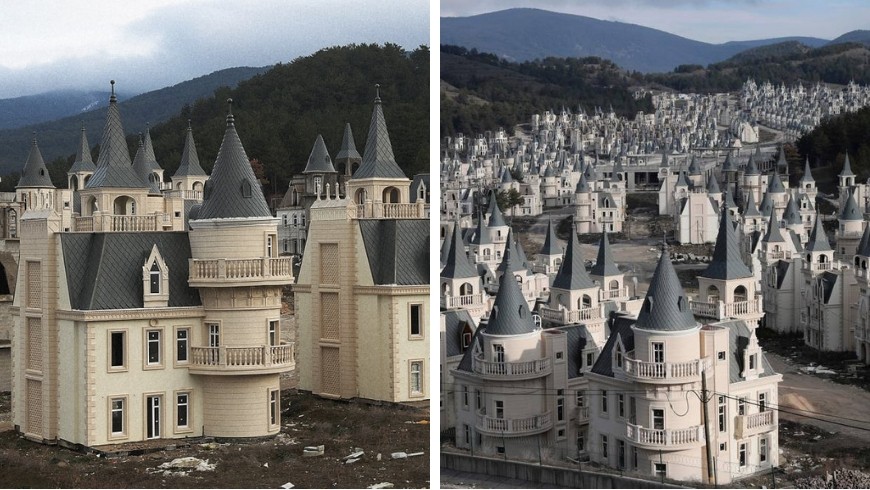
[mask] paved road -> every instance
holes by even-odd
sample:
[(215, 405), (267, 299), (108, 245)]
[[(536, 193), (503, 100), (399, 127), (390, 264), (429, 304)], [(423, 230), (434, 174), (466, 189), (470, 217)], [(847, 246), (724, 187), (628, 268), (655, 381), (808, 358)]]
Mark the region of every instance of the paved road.
[[(825, 430), (855, 437), (870, 444), (870, 392), (855, 386), (840, 384), (814, 375), (804, 374), (799, 371), (800, 365), (792, 364), (781, 356), (771, 353), (766, 353), (767, 358), (776, 372), (783, 374), (783, 380), (779, 387), (779, 401), (780, 407), (791, 412), (804, 413), (810, 416), (845, 423), (865, 430), (846, 427), (837, 424), (788, 413), (781, 411), (779, 416), (782, 419), (816, 426)], [(818, 414), (831, 414), (854, 420), (845, 420)]]

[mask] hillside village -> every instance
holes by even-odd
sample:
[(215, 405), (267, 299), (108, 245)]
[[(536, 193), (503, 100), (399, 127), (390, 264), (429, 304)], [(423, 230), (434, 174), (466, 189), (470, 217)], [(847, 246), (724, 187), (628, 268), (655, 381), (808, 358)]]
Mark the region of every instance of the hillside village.
[[(782, 390), (783, 370), (774, 368), (764, 346), (769, 336), (799, 337), (808, 350), (850, 355), (857, 363), (869, 365), (866, 263), (870, 258), (868, 185), (857, 182), (847, 155), (834, 196), (818, 191), (809, 159), (792, 174), (783, 147), (827, 117), (854, 111), (870, 104), (870, 89), (853, 83), (843, 88), (760, 85), (749, 79), (739, 94), (651, 94), (656, 112), (627, 119), (601, 108), (541, 112), (515, 131), (495, 130), (481, 135), (446, 138), (441, 167), (441, 300), (442, 428), (448, 449), (473, 455), (565, 465), (680, 483), (737, 486), (795, 462), (791, 450), (780, 445), (793, 392)], [(821, 205), (837, 210), (833, 216), (818, 210)], [(824, 224), (837, 224), (830, 238)], [(651, 204), (639, 215), (638, 201)]]

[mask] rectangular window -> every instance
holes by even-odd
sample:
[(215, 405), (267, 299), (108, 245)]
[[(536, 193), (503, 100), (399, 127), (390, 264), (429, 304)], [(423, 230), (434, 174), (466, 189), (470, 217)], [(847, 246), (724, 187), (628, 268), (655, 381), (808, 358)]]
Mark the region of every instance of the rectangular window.
[(279, 344), (279, 320), (270, 320), (268, 327), (268, 338), (270, 346), (275, 346)]
[(655, 477), (666, 478), (667, 476), (667, 465), (664, 463), (655, 463), (654, 466)]
[(740, 443), (739, 448), (739, 466), (744, 468), (747, 464), (747, 452), (746, 443)]
[(482, 407), (482, 401), (481, 392), (478, 388), (478, 390), (475, 390), (476, 402), (475, 408), (479, 411)]
[(747, 414), (746, 413), (746, 400), (744, 397), (740, 397), (742, 398), (739, 398), (737, 403), (738, 411), (738, 415), (742, 416)]
[(160, 294), (160, 282), (161, 284), (160, 270), (156, 260), (152, 264), (149, 274), (150, 290), (150, 294)]
[(607, 435), (603, 435), (602, 434), (601, 439), (602, 457), (606, 459), (608, 458), (608, 439)]
[(161, 331), (157, 330), (146, 330), (147, 346), (147, 365), (157, 365), (161, 364)]
[(768, 457), (768, 442), (767, 438), (759, 438), (759, 460), (763, 463), (767, 461)]
[(763, 412), (767, 410), (767, 393), (758, 393), (758, 400), (759, 412)]
[(504, 402), (501, 400), (497, 400), (493, 403), (495, 403), (495, 418), (499, 419), (503, 419), (504, 417)]
[(412, 361), (410, 364), (410, 385), (411, 395), (423, 395), (422, 382), (422, 373), (423, 361)]
[(592, 367), (594, 359), (594, 357), (593, 353), (587, 353), (586, 356), (586, 367)]
[(464, 435), (465, 443), (467, 444), (471, 444), (471, 433), (470, 426), (466, 424), (463, 424), (464, 428)]
[(632, 461), (632, 469), (636, 470), (638, 467), (638, 452), (637, 447), (633, 446), (631, 447)]
[(469, 404), (469, 398), (468, 387), (463, 385), (462, 390), (463, 407), (467, 409)]
[(664, 342), (652, 342), (653, 358), (653, 362), (658, 363), (664, 363)]
[(557, 421), (564, 421), (564, 392), (561, 388), (557, 392), (557, 398), (556, 402), (557, 410)]
[(576, 405), (577, 407), (581, 407), (585, 406), (584, 394), (583, 391), (578, 390), (576, 393)]
[(749, 369), (755, 369), (756, 365), (756, 357), (754, 354), (749, 356)]
[(189, 393), (178, 393), (176, 397), (176, 428), (188, 428), (189, 424), (189, 415), (190, 397)]
[(423, 317), (422, 318), (423, 304), (410, 304), (410, 335), (413, 337), (423, 337), (422, 329)]
[(626, 460), (626, 456), (625, 451), (626, 451), (625, 442), (622, 440), (617, 440), (617, 460), (618, 458), (617, 467), (620, 469), (625, 469)]
[(585, 434), (583, 433), (579, 433), (577, 437), (577, 445), (578, 451), (582, 452), (585, 451)]
[(607, 396), (607, 392), (606, 390), (602, 390), (601, 408), (601, 412), (605, 415), (608, 411)]
[(656, 430), (664, 430), (664, 409), (652, 409), (652, 428)]
[(110, 339), (111, 343), (110, 350), (110, 365), (114, 368), (120, 368), (125, 367), (125, 332), (110, 332)]
[(112, 435), (124, 435), (126, 431), (125, 426), (125, 416), (124, 412), (126, 399), (122, 398), (111, 399), (111, 431)]
[(724, 396), (718, 396), (718, 426), (720, 432), (725, 432), (727, 428), (726, 419), (727, 415), (726, 410), (727, 409), (726, 400)]
[(718, 355), (718, 360), (722, 361), (726, 360), (726, 351), (719, 351), (717, 355)]
[(273, 237), (270, 235), (267, 236), (266, 252), (266, 256), (268, 257), (272, 257), (273, 255)]
[(620, 418), (624, 418), (625, 414), (625, 404), (624, 395), (622, 394), (617, 394), (617, 413)]
[(279, 390), (270, 390), (269, 395), (270, 425), (275, 426), (279, 424)]
[(189, 355), (189, 328), (181, 328), (176, 331), (176, 361), (182, 363), (188, 361)]

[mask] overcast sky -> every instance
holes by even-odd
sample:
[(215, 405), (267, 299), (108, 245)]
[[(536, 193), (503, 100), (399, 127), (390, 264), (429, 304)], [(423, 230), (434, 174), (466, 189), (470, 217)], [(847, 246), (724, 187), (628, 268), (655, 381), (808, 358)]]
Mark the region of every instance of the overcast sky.
[(391, 42), (412, 49), (429, 42), (429, 0), (153, 0), (129, 2), (113, 0), (33, 0), (29, 1), (5, 1), (0, 12), (0, 99), (67, 88), (108, 89), (110, 79), (117, 80), (116, 89), (123, 93), (146, 91), (170, 85), (221, 69), (236, 66), (264, 66), (310, 54), (321, 48), (352, 43)]
[(517, 7), (530, 7), (591, 17), (604, 20), (619, 21), (651, 27), (699, 41), (719, 43), (735, 40), (748, 40), (792, 36), (807, 36), (831, 39), (851, 30), (870, 28), (870, 3), (866, 0), (820, 0), (810, 1), (788, 0), (533, 0), (441, 0), (441, 16), (466, 16)]

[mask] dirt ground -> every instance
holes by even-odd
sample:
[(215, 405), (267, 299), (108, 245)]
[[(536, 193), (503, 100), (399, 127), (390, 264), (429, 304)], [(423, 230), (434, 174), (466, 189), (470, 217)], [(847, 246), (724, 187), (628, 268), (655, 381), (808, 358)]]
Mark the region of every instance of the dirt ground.
[[(397, 488), (429, 488), (429, 414), (427, 409), (330, 401), (291, 389), (282, 392), (282, 431), (276, 438), (247, 443), (189, 442), (189, 446), (183, 448), (184, 441), (177, 441), (178, 448), (147, 453), (142, 455), (107, 458), (27, 441), (10, 430), (0, 431), (0, 487), (9, 488), (48, 487), (112, 488), (278, 488), (289, 482), (297, 488), (363, 488), (383, 482), (390, 482)], [(215, 468), (210, 471), (165, 472), (156, 468), (163, 463), (189, 456), (208, 461)], [(309, 458), (302, 457), (303, 447), (325, 444), (324, 456)], [(359, 461), (346, 465), (342, 459), (356, 449), (364, 450), (364, 454)], [(390, 454), (399, 451), (408, 453), (423, 452), (421, 456), (392, 460)], [(0, 398), (0, 407), (8, 407), (8, 394)]]

